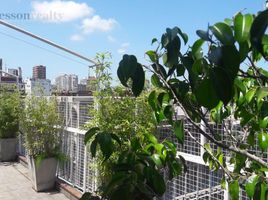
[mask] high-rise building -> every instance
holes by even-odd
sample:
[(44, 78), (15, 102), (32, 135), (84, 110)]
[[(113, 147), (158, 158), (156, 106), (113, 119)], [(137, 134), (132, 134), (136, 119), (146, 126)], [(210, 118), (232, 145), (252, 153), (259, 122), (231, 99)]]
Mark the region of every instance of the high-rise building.
[(46, 79), (46, 67), (42, 65), (37, 66), (33, 67), (33, 74), (32, 78), (37, 80), (38, 79)]
[(66, 74), (56, 77), (55, 82), (57, 87), (57, 91), (61, 93), (63, 92), (68, 93), (74, 93), (78, 92), (78, 76), (73, 74), (69, 75)]

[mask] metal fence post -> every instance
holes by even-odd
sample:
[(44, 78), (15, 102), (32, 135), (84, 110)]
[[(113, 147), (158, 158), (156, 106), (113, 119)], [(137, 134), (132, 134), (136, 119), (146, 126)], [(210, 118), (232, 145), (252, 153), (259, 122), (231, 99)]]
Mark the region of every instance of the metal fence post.
[(84, 164), (83, 175), (84, 173), (83, 180), (83, 192), (86, 192), (87, 186), (86, 188), (87, 178), (88, 178), (87, 175), (87, 169), (88, 171), (87, 167), (88, 169), (87, 157), (88, 153), (87, 152), (87, 147), (85, 144), (84, 149)]

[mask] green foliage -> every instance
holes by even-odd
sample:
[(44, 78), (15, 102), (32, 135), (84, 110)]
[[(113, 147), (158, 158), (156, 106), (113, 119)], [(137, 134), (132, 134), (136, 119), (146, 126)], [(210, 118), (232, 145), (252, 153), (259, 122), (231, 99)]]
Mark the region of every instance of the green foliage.
[[(169, 170), (170, 178), (174, 177), (181, 172), (183, 164), (176, 157), (176, 149), (174, 144), (167, 141), (159, 142), (153, 134), (156, 128), (155, 118), (147, 101), (149, 92), (145, 91), (138, 97), (133, 97), (129, 91), (121, 87), (112, 87), (109, 83), (105, 86), (95, 93), (95, 109), (90, 109), (91, 120), (87, 123), (86, 127), (88, 130), (85, 135), (85, 144), (89, 144), (92, 156), (96, 158), (98, 163), (100, 188), (102, 188), (100, 193), (103, 198), (110, 199), (120, 199), (124, 198), (141, 199), (149, 199), (155, 196), (160, 196), (164, 193), (166, 186), (166, 182), (163, 178), (161, 172), (166, 166)], [(167, 105), (168, 97), (164, 93), (158, 96), (159, 102), (163, 105)], [(135, 80), (129, 80), (132, 76), (126, 77), (122, 76), (125, 85), (135, 84)], [(110, 70), (108, 65), (98, 72), (101, 77), (110, 76), (109, 74), (104, 74), (104, 70)], [(182, 124), (178, 123), (178, 137), (183, 139)], [(128, 73), (138, 73), (135, 68), (138, 64), (134, 62), (133, 68), (127, 68)], [(127, 63), (133, 58), (128, 57), (122, 62), (122, 66)], [(168, 115), (169, 111), (167, 106), (165, 112), (163, 109), (162, 114)], [(119, 73), (124, 75), (125, 71)], [(104, 58), (103, 63), (107, 63)], [(136, 90), (133, 86), (131, 90)]]
[(19, 92), (15, 89), (9, 90), (5, 87), (1, 87), (0, 92), (0, 138), (14, 138), (17, 136), (19, 129), (19, 123), (21, 111), (21, 97)]
[[(231, 199), (239, 199), (239, 187), (245, 188), (248, 196), (254, 199), (267, 199), (268, 190), (267, 179), (263, 169), (268, 167), (268, 163), (263, 158), (266, 154), (259, 154), (251, 149), (260, 149), (264, 153), (268, 147), (267, 125), (268, 121), (268, 94), (267, 90), (268, 80), (268, 71), (258, 66), (265, 64), (260, 60), (267, 59), (268, 49), (267, 36), (265, 32), (268, 25), (268, 11), (264, 10), (256, 15), (238, 13), (233, 18), (215, 24), (209, 27), (207, 31), (200, 30), (196, 32), (200, 38), (184, 52), (181, 50), (182, 40), (186, 45), (188, 38), (179, 28), (167, 29), (161, 38), (161, 42), (154, 38), (152, 43), (158, 43), (156, 50), (151, 50), (146, 53), (152, 63), (148, 66), (141, 65), (147, 70), (153, 73), (151, 81), (155, 88), (148, 97), (148, 102), (158, 123), (166, 120), (173, 126), (175, 135), (180, 143), (183, 143), (184, 134), (188, 134), (192, 137), (191, 133), (183, 130), (180, 123), (174, 119), (174, 107), (179, 106), (183, 109), (185, 116), (191, 123), (211, 144), (218, 146), (217, 150), (211, 148), (209, 144), (202, 145), (205, 150), (203, 158), (209, 165), (210, 169), (217, 170), (221, 169), (226, 176), (221, 183), (228, 182)], [(134, 55), (124, 55), (118, 70), (125, 73), (118, 74), (121, 82), (124, 86), (128, 86), (127, 82), (129, 77), (133, 80), (145, 76), (145, 70), (135, 73), (130, 66), (141, 66)], [(226, 126), (224, 136), (216, 132), (211, 126), (207, 119), (208, 114), (212, 122)], [(234, 119), (240, 124), (242, 130), (238, 133), (232, 130)], [(137, 88), (141, 91), (140, 84), (132, 83), (132, 91), (137, 97)], [(155, 155), (154, 157), (157, 165), (161, 164)], [(230, 142), (223, 141), (225, 136)], [(228, 166), (233, 163), (232, 171)], [(149, 200), (153, 197), (148, 195)], [(199, 126), (201, 121), (203, 127)], [(206, 43), (207, 48), (203, 48)], [(163, 184), (159, 180), (159, 185)]]
[(61, 125), (62, 125), (59, 115), (58, 111), (57, 102), (55, 98), (48, 99), (47, 97), (41, 96), (28, 96), (25, 100), (25, 107), (23, 111), (22, 120), (21, 124), (25, 139), (25, 146), (29, 155), (34, 157), (45, 158), (51, 157), (62, 158), (62, 156), (59, 152), (60, 137), (58, 135), (62, 129)]

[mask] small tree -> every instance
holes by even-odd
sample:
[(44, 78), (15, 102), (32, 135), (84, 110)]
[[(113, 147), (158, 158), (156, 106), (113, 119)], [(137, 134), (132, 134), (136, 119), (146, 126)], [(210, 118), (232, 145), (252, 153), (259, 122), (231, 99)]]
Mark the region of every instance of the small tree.
[(35, 158), (39, 157), (43, 159), (53, 157), (60, 158), (59, 145), (60, 141), (59, 132), (62, 128), (61, 120), (57, 108), (57, 101), (53, 98), (49, 99), (45, 97), (41, 96), (37, 97), (38, 96), (29, 96), (25, 101), (25, 107), (23, 113), (22, 120), (21, 124), (25, 139), (25, 146), (29, 155)]
[(13, 88), (9, 91), (8, 88), (2, 87), (0, 89), (0, 138), (14, 138), (17, 136), (19, 129), (19, 123), (21, 111), (21, 99), (19, 91)]

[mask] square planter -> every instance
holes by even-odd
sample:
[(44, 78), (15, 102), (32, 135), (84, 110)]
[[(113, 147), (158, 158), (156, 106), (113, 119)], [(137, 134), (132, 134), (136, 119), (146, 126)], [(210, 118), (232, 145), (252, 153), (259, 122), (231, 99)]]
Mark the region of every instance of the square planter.
[(17, 138), (7, 138), (5, 139), (0, 139), (0, 161), (3, 162), (12, 161), (16, 160), (16, 156), (17, 156), (16, 152), (17, 142)]
[(42, 162), (38, 165), (37, 166), (35, 159), (31, 156), (29, 156), (27, 157), (28, 161), (29, 175), (32, 182), (33, 188), (35, 190), (38, 192), (46, 191), (51, 190), (55, 188), (56, 175), (57, 165), (58, 161), (54, 158), (47, 158), (41, 161)]

